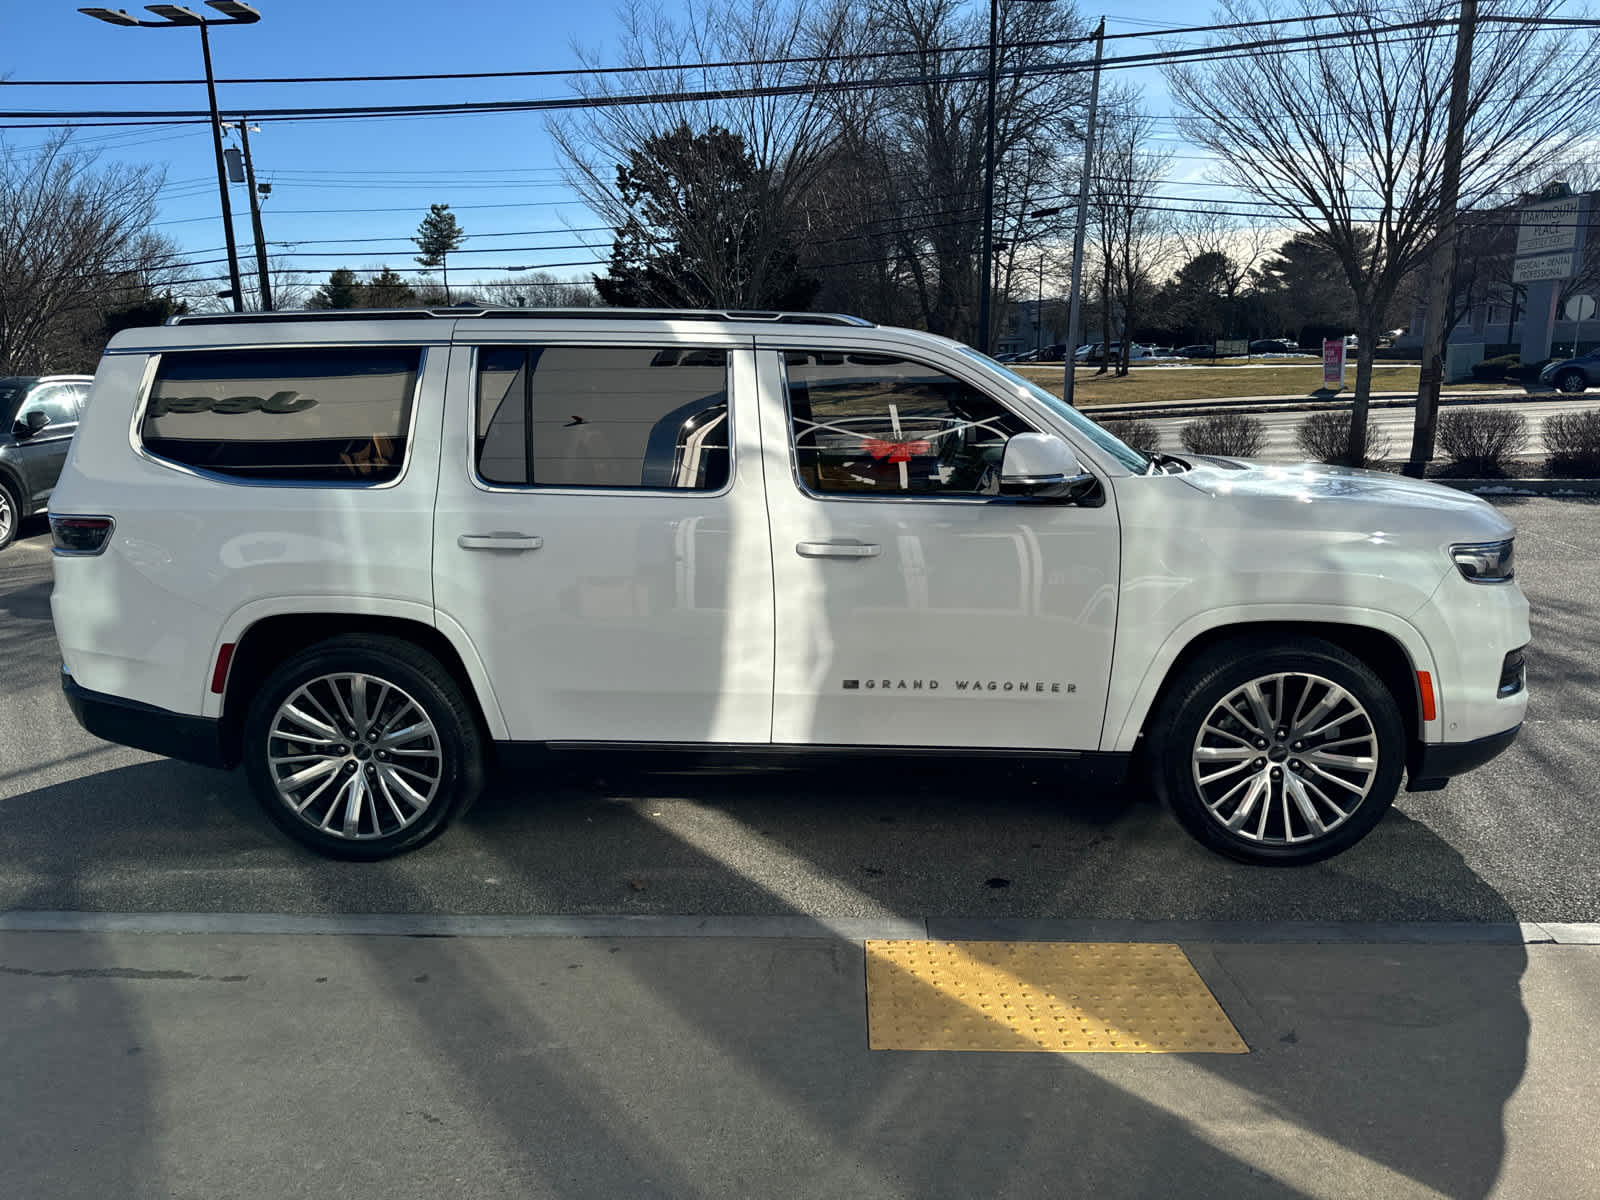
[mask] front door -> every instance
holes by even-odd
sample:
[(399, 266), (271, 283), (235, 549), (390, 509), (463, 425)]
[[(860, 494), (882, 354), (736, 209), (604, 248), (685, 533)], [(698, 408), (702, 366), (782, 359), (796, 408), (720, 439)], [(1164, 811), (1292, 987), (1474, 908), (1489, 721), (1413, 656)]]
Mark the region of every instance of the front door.
[(624, 337), (575, 331), (564, 338), (548, 322), (531, 341), (526, 323), (472, 322), (471, 342), (453, 348), (434, 545), (435, 603), (441, 617), (465, 629), (484, 661), (512, 739), (547, 742), (766, 743), (771, 735), (772, 588), (750, 341), (725, 335)]
[(78, 421), (77, 388), (70, 384), (45, 384), (35, 389), (19, 409), (15, 419), (20, 424), (27, 422), (31, 413), (42, 413), (47, 422), (37, 433), (16, 437), (15, 443), (26, 481), (31, 505), (36, 510), (44, 508), (61, 474)]
[(764, 389), (788, 401), (762, 406), (777, 613), (773, 737), (775, 743), (1094, 749), (1100, 744), (1116, 614), (1119, 538), (1113, 504), (1090, 507), (1014, 500), (997, 494), (1000, 463), (1008, 437), (1040, 427), (990, 394), (959, 366), (818, 346), (814, 341), (782, 351), (761, 350), (758, 365)]

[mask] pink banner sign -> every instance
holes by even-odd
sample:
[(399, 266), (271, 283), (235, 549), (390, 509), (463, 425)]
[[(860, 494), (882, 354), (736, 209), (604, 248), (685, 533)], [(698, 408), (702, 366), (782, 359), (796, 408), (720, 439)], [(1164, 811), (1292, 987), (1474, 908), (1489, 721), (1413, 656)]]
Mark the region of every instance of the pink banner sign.
[(1338, 339), (1326, 339), (1323, 344), (1324, 388), (1337, 390), (1343, 388), (1346, 359), (1346, 344), (1343, 338)]

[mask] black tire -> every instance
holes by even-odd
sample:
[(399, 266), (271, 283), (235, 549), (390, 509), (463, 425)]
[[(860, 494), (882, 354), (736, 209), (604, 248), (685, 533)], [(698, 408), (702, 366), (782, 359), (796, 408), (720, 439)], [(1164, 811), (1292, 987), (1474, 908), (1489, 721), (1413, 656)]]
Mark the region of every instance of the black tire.
[(1576, 368), (1562, 372), (1557, 378), (1556, 383), (1558, 390), (1564, 393), (1574, 394), (1584, 392), (1589, 384), (1586, 373)]
[(0, 551), (6, 548), (16, 539), (22, 518), (22, 510), (19, 502), (8, 484), (0, 481)]
[[(403, 639), (372, 635), (344, 635), (311, 646), (277, 667), (256, 692), (244, 723), (242, 756), (251, 787), (269, 818), (290, 836), (323, 855), (342, 859), (377, 860), (415, 849), (439, 834), (454, 817), (467, 811), (483, 786), (485, 740), (475, 714), (456, 682), (433, 656)], [(293, 697), (295, 712), (309, 715), (318, 726), (326, 715), (361, 727), (338, 729), (339, 742), (280, 710)], [(292, 787), (292, 773), (318, 770), (323, 763), (335, 764), (326, 772)], [(290, 804), (307, 797), (303, 817)], [(431, 786), (420, 806), (410, 798)], [(362, 699), (358, 708), (353, 689), (360, 686)], [(336, 811), (343, 809), (338, 829), (334, 828)]]
[[(1404, 724), (1392, 693), (1368, 666), (1341, 648), (1315, 637), (1288, 639), (1239, 638), (1212, 648), (1186, 667), (1171, 684), (1148, 731), (1149, 765), (1153, 786), (1191, 836), (1215, 851), (1243, 862), (1282, 866), (1315, 863), (1344, 851), (1367, 834), (1390, 808), (1402, 780), (1407, 744)], [(1261, 723), (1248, 696), (1243, 697), (1245, 720), (1220, 708), (1256, 680), (1266, 715), (1277, 717), (1263, 739), (1251, 730)], [(1335, 703), (1324, 718), (1311, 722), (1324, 699)], [(1215, 755), (1214, 774), (1202, 765), (1204, 755)], [(1309, 806), (1319, 825), (1308, 824), (1305, 806)], [(1331, 731), (1317, 729), (1329, 720), (1336, 722)], [(1281, 736), (1298, 730), (1302, 740)], [(1334, 698), (1340, 689), (1351, 703)], [(1229, 829), (1230, 818), (1244, 827)]]

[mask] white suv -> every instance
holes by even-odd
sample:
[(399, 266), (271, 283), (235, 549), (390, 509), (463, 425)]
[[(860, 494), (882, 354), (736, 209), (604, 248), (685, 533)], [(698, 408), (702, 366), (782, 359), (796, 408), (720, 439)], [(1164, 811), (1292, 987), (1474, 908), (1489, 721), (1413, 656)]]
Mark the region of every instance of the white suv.
[(1395, 476), (1315, 466), (1280, 468), (1199, 456), (1147, 458), (989, 357), (941, 337), (832, 316), (757, 313), (454, 310), (194, 318), (119, 334), (107, 351), (51, 510), (55, 543), (53, 609), (71, 705), (86, 729), (113, 741), (225, 768), (242, 762), (267, 813), (294, 837), (327, 854), (373, 859), (420, 845), (472, 802), (492, 759), (510, 767), (514, 750), (592, 747), (1053, 756), (1120, 779), (1134, 757), (1192, 834), (1222, 853), (1261, 863), (1313, 862), (1353, 844), (1378, 822), (1407, 772), (1411, 789), (1434, 788), (1509, 746), (1524, 715), (1528, 606), (1512, 576), (1512, 523), (1476, 497)]

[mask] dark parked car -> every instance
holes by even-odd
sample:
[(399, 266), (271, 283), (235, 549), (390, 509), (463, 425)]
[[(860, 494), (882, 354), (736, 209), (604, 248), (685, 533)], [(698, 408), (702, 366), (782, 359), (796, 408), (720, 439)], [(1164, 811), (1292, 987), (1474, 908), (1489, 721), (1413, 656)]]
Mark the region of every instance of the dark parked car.
[(1259, 339), (1250, 342), (1248, 348), (1249, 354), (1298, 354), (1303, 352), (1296, 342), (1280, 339)]
[(45, 510), (62, 469), (92, 379), (86, 376), (0, 377), (0, 549), (4, 549), (15, 537), (22, 518)]
[(1580, 393), (1589, 387), (1600, 386), (1600, 347), (1582, 356), (1553, 362), (1542, 369), (1539, 376), (1541, 382), (1552, 385), (1562, 392)]
[(1177, 356), (1187, 358), (1216, 358), (1216, 349), (1214, 344), (1190, 344), (1177, 349)]

